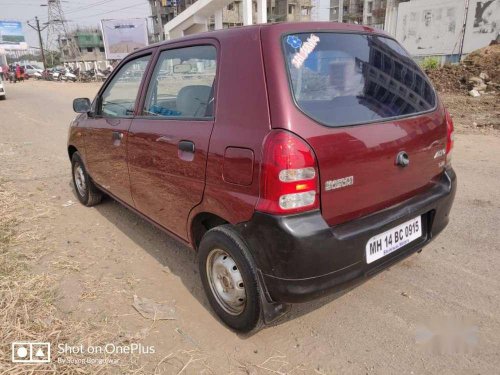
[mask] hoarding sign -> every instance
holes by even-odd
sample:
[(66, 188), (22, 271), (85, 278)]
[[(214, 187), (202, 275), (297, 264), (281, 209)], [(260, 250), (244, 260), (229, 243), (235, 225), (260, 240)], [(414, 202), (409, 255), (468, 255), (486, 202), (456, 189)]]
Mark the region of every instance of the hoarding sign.
[[(498, 37), (500, 32), (500, 0), (469, 0), (467, 17), (465, 17), (465, 5), (464, 0), (420, 0), (400, 3), (398, 9), (396, 33), (396, 37), (412, 55), (451, 55), (459, 53), (463, 37), (463, 53), (469, 53), (476, 49), (486, 46)], [(462, 34), (465, 19), (467, 22), (464, 35)]]
[(490, 42), (498, 37), (500, 33), (500, 0), (491, 0), (487, 1), (471, 0), (469, 3), (468, 13), (463, 52), (465, 53), (469, 53), (476, 49), (484, 47), (490, 44)]
[(120, 20), (101, 20), (101, 24), (106, 57), (108, 59), (122, 59), (130, 53), (136, 50), (148, 46), (148, 38), (147, 23), (146, 19), (122, 19)]
[(415, 56), (422, 55), (444, 55), (458, 53), (460, 45), (462, 28), (465, 12), (463, 0), (443, 0), (438, 2), (434, 0), (421, 0), (402, 3), (399, 4), (396, 35), (397, 39), (401, 42), (410, 53)]
[(28, 46), (27, 45), (22, 29), (22, 23), (18, 21), (8, 21), (0, 20), (0, 48), (7, 50), (26, 50)]

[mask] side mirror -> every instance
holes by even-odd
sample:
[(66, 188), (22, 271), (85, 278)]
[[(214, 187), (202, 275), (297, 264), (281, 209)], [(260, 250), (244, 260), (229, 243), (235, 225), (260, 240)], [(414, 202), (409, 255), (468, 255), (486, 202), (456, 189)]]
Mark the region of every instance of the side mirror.
[(91, 103), (89, 99), (87, 98), (77, 98), (73, 100), (73, 110), (78, 113), (87, 113), (91, 111)]

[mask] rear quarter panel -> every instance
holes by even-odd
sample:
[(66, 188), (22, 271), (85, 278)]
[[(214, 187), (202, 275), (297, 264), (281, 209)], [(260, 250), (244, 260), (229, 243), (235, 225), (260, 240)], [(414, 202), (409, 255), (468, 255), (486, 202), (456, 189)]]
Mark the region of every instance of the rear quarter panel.
[[(220, 33), (216, 32), (210, 34), (219, 40), (220, 48), (219, 75), (217, 79), (217, 87), (215, 123), (210, 142), (207, 164), (206, 183), (203, 201), (191, 211), (188, 223), (190, 229), (193, 217), (202, 212), (213, 213), (234, 224), (249, 220), (252, 216), (259, 194), (259, 177), (262, 141), (270, 129), (270, 118), (267, 91), (261, 50), (260, 27), (226, 30)], [(253, 167), (242, 173), (251, 173), (251, 177), (242, 177), (241, 184), (230, 182), (223, 178), (224, 156), (228, 148), (240, 148), (253, 151)], [(248, 161), (233, 160), (226, 161), (226, 174), (241, 175), (241, 171), (227, 170), (227, 168), (237, 168), (242, 165), (248, 166)], [(227, 153), (234, 155), (234, 151)], [(252, 155), (250, 151), (245, 155)]]

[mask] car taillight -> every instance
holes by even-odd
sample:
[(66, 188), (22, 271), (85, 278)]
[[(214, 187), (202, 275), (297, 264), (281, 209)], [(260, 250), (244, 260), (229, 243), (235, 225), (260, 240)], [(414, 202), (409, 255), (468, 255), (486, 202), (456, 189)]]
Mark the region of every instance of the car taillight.
[(257, 210), (274, 214), (285, 214), (302, 212), (319, 208), (319, 195), (318, 170), (315, 156), (309, 145), (299, 137), (289, 132), (281, 130), (274, 130), (266, 137), (263, 148), (263, 154), (261, 170), (261, 178), (260, 197), (256, 207)]
[(451, 116), (447, 110), (445, 110), (446, 124), (447, 133), (446, 146), (446, 165), (451, 165), (452, 149), (453, 151), (454, 141), (454, 125)]

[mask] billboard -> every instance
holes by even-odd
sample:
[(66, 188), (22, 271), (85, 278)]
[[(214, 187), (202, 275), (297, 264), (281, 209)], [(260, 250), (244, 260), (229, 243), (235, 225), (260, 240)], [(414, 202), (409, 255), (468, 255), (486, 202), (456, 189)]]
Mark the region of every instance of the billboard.
[(469, 53), (476, 49), (489, 45), (492, 40), (496, 39), (500, 32), (500, 0), (488, 0), (490, 1), (471, 0), (469, 3), (467, 22), (464, 43), (464, 53)]
[(18, 21), (7, 21), (0, 20), (0, 48), (6, 50), (26, 50), (28, 46), (27, 45), (22, 29), (22, 23)]
[(148, 45), (147, 19), (122, 19), (120, 20), (101, 20), (101, 25), (106, 57), (108, 59), (122, 59), (130, 53), (136, 50), (144, 47)]
[(461, 35), (465, 14), (464, 0), (445, 0), (441, 1), (429, 0), (422, 0), (399, 3), (396, 32), (396, 37), (412, 55), (416, 56), (423, 55), (442, 55), (455, 54), (459, 52), (462, 35)]
[[(464, 0), (444, 0), (438, 2), (434, 0), (416, 0), (408, 2), (399, 3), (396, 32), (396, 37), (412, 55), (450, 55), (459, 54), (463, 36), (463, 53), (469, 53), (479, 48), (485, 47), (500, 34), (500, 0), (469, 0), (467, 18), (465, 14), (466, 9)], [(466, 19), (465, 35), (462, 35), (463, 24)]]

